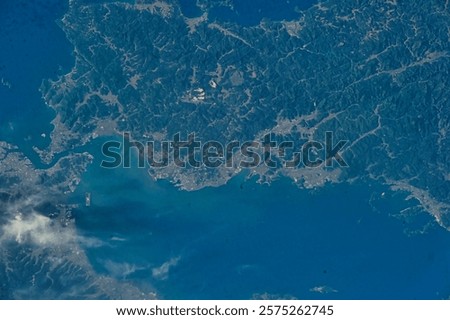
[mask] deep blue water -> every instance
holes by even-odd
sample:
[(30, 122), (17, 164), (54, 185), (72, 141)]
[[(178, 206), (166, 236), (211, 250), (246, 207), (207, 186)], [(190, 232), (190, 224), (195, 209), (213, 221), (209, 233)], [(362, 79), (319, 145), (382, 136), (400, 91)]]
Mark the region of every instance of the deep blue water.
[[(77, 225), (84, 235), (102, 238), (107, 246), (87, 249), (90, 258), (99, 272), (111, 273), (107, 267), (112, 261), (118, 265), (127, 263), (139, 270), (125, 277), (141, 284), (151, 282), (164, 297), (178, 299), (250, 299), (254, 293), (268, 293), (315, 299), (325, 298), (338, 299), (426, 299), (447, 298), (450, 293), (450, 233), (435, 225), (424, 234), (412, 235), (407, 230), (419, 231), (430, 218), (424, 214), (415, 222), (390, 217), (405, 207), (404, 195), (396, 195), (381, 186), (353, 185), (344, 184), (326, 187), (318, 191), (299, 190), (287, 179), (282, 179), (269, 186), (256, 184), (254, 180), (246, 181), (244, 176), (236, 177), (225, 186), (192, 192), (179, 191), (166, 182), (152, 182), (143, 171), (126, 169), (112, 170), (100, 169), (95, 165), (85, 176), (78, 192), (80, 203), (85, 192), (92, 192), (92, 208), (82, 208), (76, 212)], [(169, 270), (167, 279), (160, 280), (152, 278), (152, 269), (178, 256), (179, 262)], [(339, 291), (323, 295), (309, 291), (315, 286), (327, 286)]]
[[(1, 0), (0, 5), (0, 77), (12, 84), (10, 89), (0, 84), (0, 139), (19, 145), (25, 152), (29, 153), (33, 145), (42, 147), (49, 143), (48, 136), (52, 128), (50, 122), (54, 115), (50, 108), (46, 107), (38, 90), (43, 79), (56, 79), (58, 75), (68, 71), (73, 64), (72, 48), (61, 29), (57, 26), (55, 21), (63, 15), (67, 8), (65, 1), (55, 0)], [(42, 132), (46, 134), (46, 139), (41, 137)]]
[[(82, 183), (74, 196), (73, 201), (83, 202), (84, 192), (92, 192), (92, 207), (79, 209), (75, 213), (77, 226), (82, 234), (99, 238), (107, 244), (100, 248), (86, 248), (89, 257), (97, 271), (121, 277), (120, 270), (135, 266), (137, 270), (124, 277), (141, 285), (153, 284), (165, 298), (250, 298), (254, 293), (289, 294), (301, 298), (447, 298), (450, 294), (450, 234), (436, 225), (423, 234), (410, 236), (405, 230), (419, 230), (431, 220), (427, 215), (420, 215), (420, 219), (412, 222), (390, 217), (406, 205), (402, 194), (380, 198), (383, 186), (340, 185), (313, 192), (296, 189), (288, 179), (277, 181), (271, 186), (260, 186), (240, 175), (221, 188), (209, 188), (191, 193), (179, 191), (167, 182), (154, 183), (142, 172), (130, 170), (107, 170), (99, 169), (99, 143), (89, 146), (97, 161), (83, 177)], [(25, 153), (30, 153), (32, 145), (44, 146), (49, 141), (40, 137), (41, 133), (48, 135), (53, 114), (43, 103), (38, 90), (42, 79), (53, 78), (68, 71), (73, 64), (72, 49), (55, 22), (66, 10), (65, 2), (57, 0), (2, 0), (0, 7), (0, 77), (13, 84), (11, 90), (0, 85), (0, 138), (20, 146)], [(306, 7), (312, 2), (291, 0), (287, 6), (274, 6), (275, 1), (240, 1), (235, 3), (235, 12), (219, 9), (212, 12), (211, 17), (226, 21), (236, 21), (245, 25), (255, 25), (263, 16), (275, 19), (290, 19), (296, 17), (295, 6)], [(174, 258), (179, 258), (178, 263), (171, 268), (165, 280), (153, 278), (151, 270)], [(322, 295), (309, 291), (315, 286), (327, 286), (339, 292)], [(190, 17), (198, 14), (194, 7), (187, 5), (183, 9)]]

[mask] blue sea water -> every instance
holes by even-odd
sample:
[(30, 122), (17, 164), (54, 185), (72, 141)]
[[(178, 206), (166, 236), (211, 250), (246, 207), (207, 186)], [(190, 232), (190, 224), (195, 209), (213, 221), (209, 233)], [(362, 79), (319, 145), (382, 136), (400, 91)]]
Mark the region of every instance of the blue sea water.
[[(269, 186), (256, 184), (254, 180), (246, 181), (244, 176), (238, 176), (224, 186), (192, 192), (179, 191), (167, 182), (153, 182), (144, 172), (136, 170), (108, 170), (100, 168), (99, 141), (87, 147), (96, 158), (71, 201), (83, 203), (85, 191), (92, 193), (92, 207), (75, 210), (76, 225), (81, 234), (101, 239), (105, 246), (85, 249), (97, 272), (133, 281), (142, 286), (154, 286), (163, 297), (178, 299), (229, 298), (246, 299), (257, 293), (290, 295), (300, 298), (372, 298), (433, 299), (450, 297), (450, 233), (435, 225), (422, 234), (411, 235), (407, 230), (420, 230), (432, 219), (426, 215), (419, 215), (424, 221), (407, 221), (390, 217), (405, 207), (404, 195), (394, 195), (380, 185), (336, 185), (313, 192), (296, 188), (288, 179), (282, 179)], [(25, 153), (31, 153), (32, 145), (45, 146), (49, 139), (40, 137), (42, 132), (48, 135), (53, 114), (44, 104), (38, 91), (42, 79), (53, 78), (68, 71), (73, 64), (72, 48), (55, 22), (66, 11), (66, 2), (57, 0), (5, 0), (0, 2), (0, 77), (11, 83), (12, 89), (0, 85), (0, 139), (19, 145)], [(282, 6), (277, 1), (235, 1), (235, 11), (217, 7), (211, 14), (212, 18), (249, 25), (257, 24), (261, 18), (290, 19), (296, 17), (295, 7), (306, 8), (312, 1), (291, 1)], [(165, 277), (153, 277), (154, 271), (169, 261), (173, 262)], [(195, 7), (187, 5), (182, 8), (190, 17), (198, 14)], [(330, 292), (322, 295), (310, 289), (322, 286), (327, 287)], [(390, 196), (381, 198), (382, 191)]]
[[(0, 77), (11, 84), (11, 88), (0, 85), (0, 138), (20, 146), (27, 153), (31, 153), (33, 144), (41, 148), (49, 143), (48, 137), (52, 127), (50, 123), (55, 114), (43, 102), (39, 88), (43, 79), (56, 79), (58, 75), (68, 72), (73, 64), (72, 48), (61, 29), (56, 25), (56, 19), (61, 18), (67, 8), (66, 1), (52, 0), (1, 0), (0, 5)], [(41, 137), (44, 132), (46, 138)]]
[[(77, 196), (80, 203), (85, 192), (92, 192), (92, 207), (76, 210), (77, 227), (85, 236), (100, 237), (106, 246), (86, 249), (97, 271), (107, 274), (114, 272), (108, 266), (126, 266), (133, 271), (123, 278), (142, 284), (154, 285), (162, 297), (174, 299), (250, 299), (256, 292), (307, 299), (437, 299), (449, 297), (450, 292), (450, 233), (435, 225), (422, 234), (411, 234), (408, 229), (420, 231), (427, 221), (408, 222), (389, 216), (405, 208), (404, 195), (396, 195), (380, 185), (335, 185), (312, 191), (297, 189), (289, 179), (281, 179), (270, 186), (258, 184), (239, 175), (224, 186), (192, 192), (180, 191), (166, 182), (153, 182), (143, 171), (127, 169), (105, 170), (95, 165), (84, 177)], [(152, 277), (152, 270), (174, 259), (178, 259), (163, 279)], [(329, 293), (323, 294), (311, 291), (312, 287), (328, 287)], [(424, 214), (421, 219), (432, 220)]]

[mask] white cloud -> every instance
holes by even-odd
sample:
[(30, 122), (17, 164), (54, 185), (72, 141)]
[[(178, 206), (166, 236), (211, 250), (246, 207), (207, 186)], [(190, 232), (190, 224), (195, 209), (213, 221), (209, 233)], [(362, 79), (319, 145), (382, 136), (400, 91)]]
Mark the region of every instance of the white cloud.
[(138, 266), (134, 264), (124, 263), (120, 263), (109, 260), (104, 261), (104, 266), (108, 271), (110, 275), (116, 278), (125, 278), (130, 275), (136, 272), (137, 271), (144, 270), (147, 268), (139, 266)]
[(322, 294), (332, 293), (336, 293), (339, 291), (331, 287), (327, 286), (317, 286), (310, 289), (310, 292), (314, 292)]
[(32, 212), (25, 216), (20, 213), (16, 213), (8, 222), (1, 227), (1, 232), (0, 243), (14, 241), (20, 244), (26, 243), (42, 247), (54, 247), (68, 245), (83, 245), (89, 247), (97, 247), (104, 244), (98, 239), (78, 236), (72, 228), (63, 228), (59, 226), (51, 219), (35, 212)]
[(179, 257), (172, 258), (168, 261), (164, 263), (159, 267), (155, 268), (152, 269), (152, 274), (155, 279), (162, 280), (166, 280), (168, 277), (170, 269), (178, 264), (180, 257), (178, 256)]

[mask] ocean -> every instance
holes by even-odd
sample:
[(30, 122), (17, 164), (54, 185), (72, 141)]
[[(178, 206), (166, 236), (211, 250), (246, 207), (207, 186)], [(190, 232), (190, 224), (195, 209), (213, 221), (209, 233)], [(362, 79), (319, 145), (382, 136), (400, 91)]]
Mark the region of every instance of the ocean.
[[(92, 207), (75, 210), (76, 225), (83, 235), (100, 238), (106, 245), (99, 248), (85, 248), (99, 273), (110, 274), (118, 270), (132, 271), (124, 277), (138, 284), (152, 284), (163, 297), (173, 299), (247, 299), (259, 294), (268, 293), (275, 296), (308, 299), (439, 299), (449, 297), (450, 234), (442, 228), (434, 224), (422, 233), (424, 227), (433, 220), (423, 212), (414, 221), (393, 216), (407, 206), (405, 195), (395, 194), (382, 185), (348, 184), (330, 185), (318, 190), (302, 190), (293, 185), (289, 179), (281, 179), (270, 185), (261, 185), (243, 175), (234, 178), (225, 186), (191, 192), (181, 191), (167, 182), (150, 180), (140, 169), (101, 169), (95, 163), (84, 177), (78, 192), (78, 202), (82, 202), (85, 191), (92, 194)], [(162, 266), (168, 267), (163, 277), (153, 273)]]

